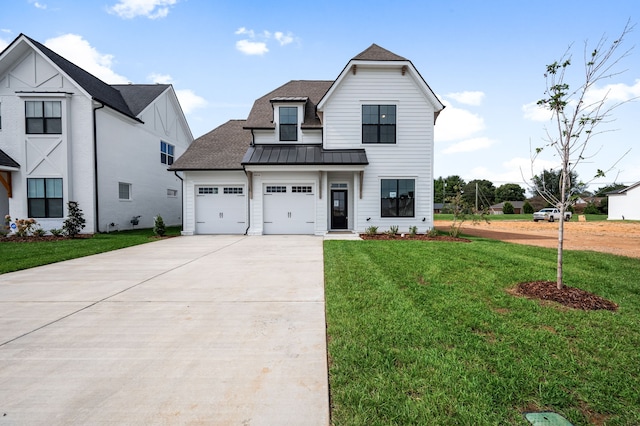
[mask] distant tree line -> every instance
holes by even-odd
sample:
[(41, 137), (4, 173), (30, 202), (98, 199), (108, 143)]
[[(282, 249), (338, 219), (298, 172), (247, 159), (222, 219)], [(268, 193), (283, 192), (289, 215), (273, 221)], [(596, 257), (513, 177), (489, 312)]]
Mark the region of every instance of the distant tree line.
[[(527, 201), (523, 207), (525, 213), (531, 213), (536, 210), (549, 206), (548, 202), (537, 194), (541, 192), (559, 194), (561, 171), (544, 169), (539, 175), (535, 175), (532, 180), (530, 189), (532, 196), (526, 197), (526, 189), (518, 184), (512, 183), (503, 184), (497, 187), (491, 181), (483, 179), (475, 179), (467, 182), (458, 175), (453, 175), (446, 177), (439, 177), (434, 180), (434, 202), (446, 204), (459, 195), (465, 205), (477, 207), (478, 210), (487, 209), (491, 206), (502, 202)], [(571, 178), (572, 187), (570, 192), (574, 194), (574, 202), (578, 199), (591, 200), (585, 208), (584, 214), (607, 214), (608, 207), (606, 194), (627, 187), (619, 182), (603, 186), (591, 192), (586, 189), (586, 185), (579, 180), (577, 173), (572, 171)], [(513, 209), (513, 205), (509, 203), (503, 207), (503, 212), (506, 214)], [(599, 202), (593, 201), (599, 198)]]

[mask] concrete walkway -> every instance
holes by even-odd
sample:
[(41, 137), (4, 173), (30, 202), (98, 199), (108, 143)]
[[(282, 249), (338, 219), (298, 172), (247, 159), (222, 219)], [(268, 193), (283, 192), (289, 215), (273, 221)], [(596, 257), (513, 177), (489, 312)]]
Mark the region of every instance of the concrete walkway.
[(174, 424), (255, 425), (328, 425), (329, 413), (324, 304), (322, 238), (310, 236), (197, 236), (180, 237), (0, 276), (0, 424)]

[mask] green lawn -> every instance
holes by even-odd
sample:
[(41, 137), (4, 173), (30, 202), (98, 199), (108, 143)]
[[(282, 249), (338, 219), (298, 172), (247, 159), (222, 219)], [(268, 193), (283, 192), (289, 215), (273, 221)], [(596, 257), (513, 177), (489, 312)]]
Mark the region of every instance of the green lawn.
[(474, 238), (471, 243), (404, 241), (325, 241), (325, 268), (332, 421), (334, 425), (527, 425), (522, 412), (548, 410), (560, 413), (574, 424), (639, 425), (640, 421), (640, 265), (639, 260), (589, 252), (565, 252), (565, 283), (594, 292), (619, 304), (619, 311), (579, 311), (512, 296), (507, 290), (522, 281), (555, 280), (555, 250)]
[[(0, 242), (0, 274), (71, 259), (154, 241), (156, 241), (152, 229), (140, 229), (131, 231), (123, 231), (104, 234), (96, 234), (90, 238), (81, 238), (57, 241), (13, 242)], [(180, 235), (179, 227), (167, 227), (167, 235)]]

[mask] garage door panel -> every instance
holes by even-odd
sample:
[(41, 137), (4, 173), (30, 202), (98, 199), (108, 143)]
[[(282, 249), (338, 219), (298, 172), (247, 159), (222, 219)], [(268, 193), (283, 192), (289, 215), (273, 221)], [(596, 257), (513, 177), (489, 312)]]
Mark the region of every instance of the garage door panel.
[(196, 188), (196, 228), (195, 230), (197, 234), (243, 234), (246, 229), (246, 199), (243, 186), (217, 186), (204, 186)]
[(292, 185), (269, 184), (264, 187), (263, 207), (264, 227), (263, 232), (266, 234), (313, 234), (315, 230), (315, 196), (312, 185)]

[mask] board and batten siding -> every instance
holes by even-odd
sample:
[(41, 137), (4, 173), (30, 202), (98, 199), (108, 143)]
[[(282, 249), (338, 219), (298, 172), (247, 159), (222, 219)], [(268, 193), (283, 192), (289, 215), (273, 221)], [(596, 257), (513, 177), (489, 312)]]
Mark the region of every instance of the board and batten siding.
[(255, 144), (316, 144), (322, 144), (322, 131), (315, 129), (298, 129), (298, 141), (278, 141), (276, 129), (261, 129), (259, 130), (253, 130), (254, 140)]
[[(399, 68), (370, 67), (359, 67), (356, 74), (347, 74), (324, 107), (325, 149), (343, 149), (362, 148), (366, 149), (369, 165), (365, 168), (362, 199), (358, 200), (357, 222), (358, 232), (369, 226), (378, 226), (382, 232), (395, 224), (403, 231), (407, 231), (409, 226), (418, 226), (420, 233), (433, 226), (433, 170), (434, 108), (410, 72), (402, 75)], [(385, 178), (414, 178), (416, 185), (415, 218), (380, 218), (380, 180)], [(361, 124), (362, 106), (368, 104), (396, 104), (396, 144), (361, 144)]]

